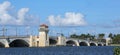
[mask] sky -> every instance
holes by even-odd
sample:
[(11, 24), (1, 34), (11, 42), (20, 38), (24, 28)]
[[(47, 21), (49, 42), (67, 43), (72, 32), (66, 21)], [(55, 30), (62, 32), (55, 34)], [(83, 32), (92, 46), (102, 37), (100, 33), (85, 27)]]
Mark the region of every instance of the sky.
[[(57, 33), (64, 33), (65, 36), (69, 36), (69, 35), (74, 33), (78, 34), (87, 33), (94, 34), (96, 35), (100, 33), (105, 33), (106, 35), (106, 37), (109, 33), (113, 33), (116, 34), (120, 33), (120, 0), (84, 0), (0, 0), (0, 29), (2, 30), (3, 27), (7, 28), (6, 35), (14, 35), (17, 31), (17, 34), (21, 35), (23, 34), (27, 34), (38, 35), (38, 31), (40, 23), (41, 24), (47, 24), (49, 27), (49, 35), (57, 35)], [(2, 31), (0, 31), (0, 34), (2, 34)]]

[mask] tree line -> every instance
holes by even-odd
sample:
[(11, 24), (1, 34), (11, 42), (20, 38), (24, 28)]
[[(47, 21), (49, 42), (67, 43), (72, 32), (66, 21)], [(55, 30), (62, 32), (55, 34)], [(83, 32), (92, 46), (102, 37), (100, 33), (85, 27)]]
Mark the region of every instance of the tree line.
[[(106, 42), (105, 38), (105, 34), (103, 33), (98, 34), (96, 37), (96, 35), (88, 34), (90, 33), (86, 34), (79, 34), (81, 35), (74, 34), (70, 35), (70, 38), (76, 38), (80, 39), (89, 40), (101, 42)], [(120, 44), (120, 34), (114, 34), (110, 33), (108, 36), (112, 41), (111, 40), (111, 44)]]
[(108, 37), (112, 39), (111, 45), (112, 44), (120, 44), (120, 34), (114, 34), (110, 33)]

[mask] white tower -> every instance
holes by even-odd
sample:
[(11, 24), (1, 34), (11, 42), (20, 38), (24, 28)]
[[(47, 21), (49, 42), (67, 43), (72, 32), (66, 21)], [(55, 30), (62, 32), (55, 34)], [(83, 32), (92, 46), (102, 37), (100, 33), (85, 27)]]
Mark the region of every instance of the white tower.
[(39, 46), (42, 47), (49, 46), (49, 40), (48, 33), (49, 29), (48, 31), (48, 26), (44, 24), (42, 24), (41, 26), (40, 24), (39, 33), (39, 40), (40, 38), (39, 42)]

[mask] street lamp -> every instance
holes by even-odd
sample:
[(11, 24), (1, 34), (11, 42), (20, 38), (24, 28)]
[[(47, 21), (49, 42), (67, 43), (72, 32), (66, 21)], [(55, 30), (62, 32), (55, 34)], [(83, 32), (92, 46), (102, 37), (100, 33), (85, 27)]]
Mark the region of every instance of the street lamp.
[(1, 29), (0, 31), (4, 32), (3, 33), (3, 37), (5, 37), (5, 32), (8, 30), (3, 27), (2, 31)]

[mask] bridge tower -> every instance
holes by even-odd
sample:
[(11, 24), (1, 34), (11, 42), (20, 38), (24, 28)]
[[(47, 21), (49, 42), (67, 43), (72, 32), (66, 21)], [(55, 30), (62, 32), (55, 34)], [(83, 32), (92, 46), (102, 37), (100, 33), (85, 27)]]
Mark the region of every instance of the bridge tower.
[(48, 26), (46, 24), (42, 24), (41, 26), (40, 24), (39, 33), (39, 40), (38, 44), (39, 42), (39, 47), (42, 47), (49, 46), (49, 40), (48, 33), (49, 29), (48, 31)]

